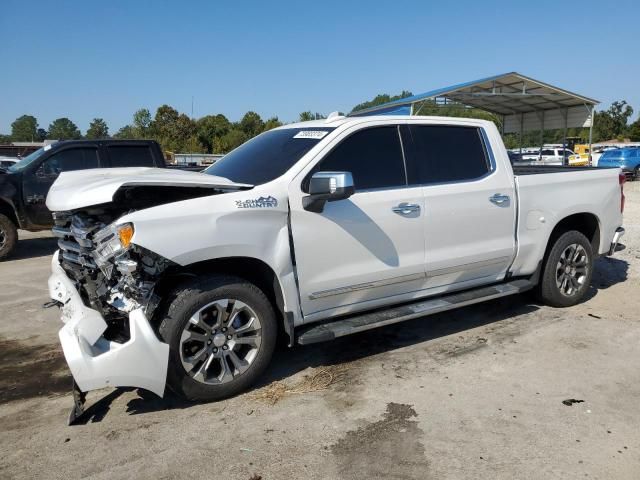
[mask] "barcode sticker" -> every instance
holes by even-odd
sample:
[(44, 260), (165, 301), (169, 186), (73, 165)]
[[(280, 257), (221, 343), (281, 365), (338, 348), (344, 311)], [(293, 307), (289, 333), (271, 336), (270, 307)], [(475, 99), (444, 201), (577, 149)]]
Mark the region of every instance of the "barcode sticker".
[(302, 130), (304, 131), (300, 131), (292, 138), (320, 139), (321, 139), (329, 133), (326, 131)]

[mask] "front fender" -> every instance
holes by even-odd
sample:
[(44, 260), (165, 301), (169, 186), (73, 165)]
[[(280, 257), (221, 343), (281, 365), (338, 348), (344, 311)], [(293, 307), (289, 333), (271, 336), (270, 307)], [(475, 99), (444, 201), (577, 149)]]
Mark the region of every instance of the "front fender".
[[(209, 260), (234, 257), (247, 257), (262, 261), (276, 273), (283, 294), (285, 310), (293, 313), (296, 325), (301, 318), (289, 240), (288, 219), (289, 212), (286, 194), (279, 194), (268, 188), (268, 184), (251, 190), (233, 192), (172, 203), (134, 212), (119, 219), (118, 223), (132, 222), (135, 230), (132, 242), (182, 266), (186, 266)], [(259, 198), (272, 199), (265, 203), (255, 202)]]

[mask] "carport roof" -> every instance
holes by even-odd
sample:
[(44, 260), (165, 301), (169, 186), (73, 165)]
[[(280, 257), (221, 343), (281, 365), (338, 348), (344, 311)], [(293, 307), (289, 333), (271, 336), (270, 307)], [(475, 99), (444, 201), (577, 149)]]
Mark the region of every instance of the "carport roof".
[(589, 109), (598, 104), (599, 101), (550, 85), (515, 72), (510, 72), (473, 81), (433, 90), (351, 113), (352, 116), (398, 113), (403, 111), (415, 113), (413, 106), (426, 100), (444, 99), (500, 115), (510, 115), (564, 109), (570, 107), (585, 106)]

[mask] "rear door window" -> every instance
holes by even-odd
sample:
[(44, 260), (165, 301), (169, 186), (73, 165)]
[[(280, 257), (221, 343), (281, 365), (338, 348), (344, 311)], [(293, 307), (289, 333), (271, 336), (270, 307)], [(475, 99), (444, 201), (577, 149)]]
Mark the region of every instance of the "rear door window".
[(490, 172), (491, 167), (481, 134), (480, 129), (475, 127), (409, 125), (409, 140), (411, 144), (411, 153), (408, 166), (409, 184), (428, 184), (463, 181), (469, 181), (480, 178)]
[(156, 167), (150, 146), (146, 145), (112, 145), (107, 146), (107, 150), (111, 167)]
[(371, 128), (358, 131), (345, 139), (317, 164), (307, 178), (306, 185), (313, 173), (320, 171), (329, 171), (350, 172), (353, 176), (356, 192), (362, 190), (407, 186), (402, 148), (397, 125)]

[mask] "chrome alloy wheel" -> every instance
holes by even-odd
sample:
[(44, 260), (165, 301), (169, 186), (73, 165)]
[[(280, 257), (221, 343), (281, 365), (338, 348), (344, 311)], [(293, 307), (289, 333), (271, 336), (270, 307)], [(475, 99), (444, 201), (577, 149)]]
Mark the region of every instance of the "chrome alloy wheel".
[(5, 231), (0, 227), (0, 250), (2, 250), (5, 246), (7, 242), (7, 235)]
[(220, 299), (201, 308), (190, 318), (182, 332), (180, 343), (180, 357), (183, 366), (188, 375), (198, 382), (212, 385), (227, 383), (246, 371), (254, 361), (260, 348), (262, 335), (259, 317), (247, 304), (235, 299)]
[(560, 256), (556, 269), (556, 284), (560, 292), (566, 296), (572, 296), (583, 286), (587, 278), (588, 268), (588, 257), (584, 247), (578, 244), (570, 244), (563, 252)]

